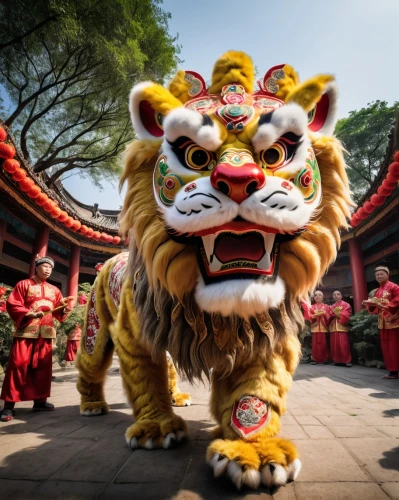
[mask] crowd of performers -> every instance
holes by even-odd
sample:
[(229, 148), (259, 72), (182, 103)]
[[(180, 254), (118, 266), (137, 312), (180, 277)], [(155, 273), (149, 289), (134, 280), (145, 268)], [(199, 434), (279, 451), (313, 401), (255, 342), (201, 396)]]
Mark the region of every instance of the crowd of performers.
[[(323, 302), (324, 297), (322, 292), (318, 290), (314, 293), (314, 303), (310, 306), (302, 304), (305, 318), (310, 324), (312, 339), (312, 364), (326, 364), (331, 360), (336, 364), (351, 367), (351, 353), (349, 333), (349, 322), (352, 312), (350, 304), (342, 300), (342, 293), (338, 290), (333, 292), (334, 305), (329, 306)], [(389, 280), (390, 269), (385, 266), (376, 266), (375, 271), (375, 278), (379, 285), (374, 296), (362, 301), (370, 314), (378, 315), (378, 325), (380, 341), (385, 366), (389, 373), (382, 378), (387, 379), (398, 379), (399, 373), (399, 286)]]
[[(35, 276), (18, 282), (7, 299), (6, 288), (0, 286), (0, 313), (7, 311), (15, 325), (13, 344), (10, 351), (6, 373), (0, 397), (5, 402), (0, 414), (0, 421), (9, 421), (14, 417), (14, 403), (24, 401), (33, 401), (33, 411), (53, 411), (54, 406), (46, 400), (50, 395), (52, 372), (52, 343), (57, 334), (53, 319), (63, 323), (76, 303), (75, 297), (63, 297), (59, 289), (47, 282), (54, 267), (54, 261), (49, 257), (40, 257), (35, 264)], [(310, 322), (312, 338), (312, 358), (314, 364), (327, 363), (330, 358), (337, 365), (351, 366), (351, 354), (349, 334), (349, 320), (352, 313), (350, 305), (342, 299), (342, 293), (336, 289), (333, 294), (334, 305), (323, 304), (323, 293), (319, 290), (314, 293), (314, 304), (309, 306), (303, 302), (304, 318)], [(389, 268), (384, 266), (376, 266), (375, 276), (379, 286), (373, 298), (368, 299), (363, 302), (369, 313), (378, 315), (378, 324), (381, 346), (385, 365), (389, 373), (382, 378), (389, 379), (398, 379), (399, 371), (399, 286), (389, 280)], [(78, 324), (69, 332), (64, 360), (68, 362), (74, 361), (82, 333), (82, 325)], [(88, 299), (83, 292), (79, 292), (76, 307), (85, 307)], [(99, 263), (96, 267), (97, 275), (101, 270), (103, 264)]]

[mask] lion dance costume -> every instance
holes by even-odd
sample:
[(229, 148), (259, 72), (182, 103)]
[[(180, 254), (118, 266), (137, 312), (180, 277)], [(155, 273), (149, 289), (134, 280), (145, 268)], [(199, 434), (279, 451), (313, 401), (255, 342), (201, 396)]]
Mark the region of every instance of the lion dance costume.
[(187, 434), (184, 420), (173, 413), (168, 387), (167, 350), (179, 370), (189, 378), (212, 377), (211, 413), (219, 425), (206, 455), (216, 477), (226, 473), (237, 486), (281, 485), (297, 477), (301, 464), (294, 444), (278, 436), (288, 390), (301, 353), (297, 335), (304, 325), (300, 304), (315, 287), (335, 257), (340, 242), (339, 227), (345, 227), (351, 201), (340, 144), (333, 138), (336, 92), (332, 75), (320, 75), (301, 84), (293, 68), (284, 64), (270, 69), (254, 91), (254, 69), (251, 59), (242, 52), (227, 52), (216, 63), (209, 89), (198, 73), (180, 70), (167, 89), (148, 81), (133, 87), (129, 103), (134, 130), (139, 138), (127, 147), (122, 181), (129, 184), (120, 220), (121, 234), (129, 235), (130, 251), (106, 262), (91, 294), (86, 328), (77, 357), (82, 414), (95, 415), (108, 411), (102, 388), (114, 347), (120, 359), (120, 368), (126, 393), (134, 411), (135, 421), (126, 431), (126, 441), (131, 448), (171, 448)]

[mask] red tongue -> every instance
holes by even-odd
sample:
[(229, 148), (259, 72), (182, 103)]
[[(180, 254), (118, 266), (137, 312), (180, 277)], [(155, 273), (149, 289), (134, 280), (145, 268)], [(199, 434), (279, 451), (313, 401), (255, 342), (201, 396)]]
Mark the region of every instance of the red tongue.
[(222, 234), (218, 236), (215, 243), (214, 252), (215, 255), (220, 262), (225, 263), (238, 260), (247, 260), (257, 262), (264, 256), (264, 244), (263, 239), (259, 234), (251, 233), (246, 235), (242, 235)]

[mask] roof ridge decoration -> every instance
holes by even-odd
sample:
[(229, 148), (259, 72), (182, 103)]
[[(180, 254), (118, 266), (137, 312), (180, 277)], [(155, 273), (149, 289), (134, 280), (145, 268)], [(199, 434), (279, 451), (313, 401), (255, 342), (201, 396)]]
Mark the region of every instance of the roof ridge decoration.
[[(21, 162), (15, 158), (17, 151), (15, 143), (7, 130), (2, 126), (0, 126), (0, 159), (3, 159), (2, 168), (18, 186), (19, 189), (23, 192), (48, 214), (57, 221), (73, 232), (92, 240), (114, 245), (120, 245), (122, 240), (119, 236), (113, 236), (107, 233), (96, 230), (82, 223), (75, 213), (73, 218), (67, 211), (59, 207), (60, 203), (56, 200), (53, 192), (51, 197), (44, 191), (50, 191), (33, 174), (31, 169), (25, 160), (23, 162), (25, 168), (21, 168)], [(19, 152), (18, 156), (23, 157)]]

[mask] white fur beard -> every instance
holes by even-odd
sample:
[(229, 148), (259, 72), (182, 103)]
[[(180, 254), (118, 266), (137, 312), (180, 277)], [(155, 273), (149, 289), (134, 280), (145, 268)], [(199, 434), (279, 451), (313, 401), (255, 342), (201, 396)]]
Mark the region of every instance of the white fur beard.
[(274, 283), (265, 282), (260, 280), (256, 281), (248, 279), (236, 280), (230, 280), (223, 282), (206, 285), (202, 277), (200, 277), (196, 289), (196, 300), (200, 308), (209, 313), (219, 313), (223, 316), (229, 316), (234, 314), (246, 319), (257, 314), (263, 313), (269, 309), (278, 307), (284, 299), (285, 293), (285, 285), (283, 280), (279, 276)]

